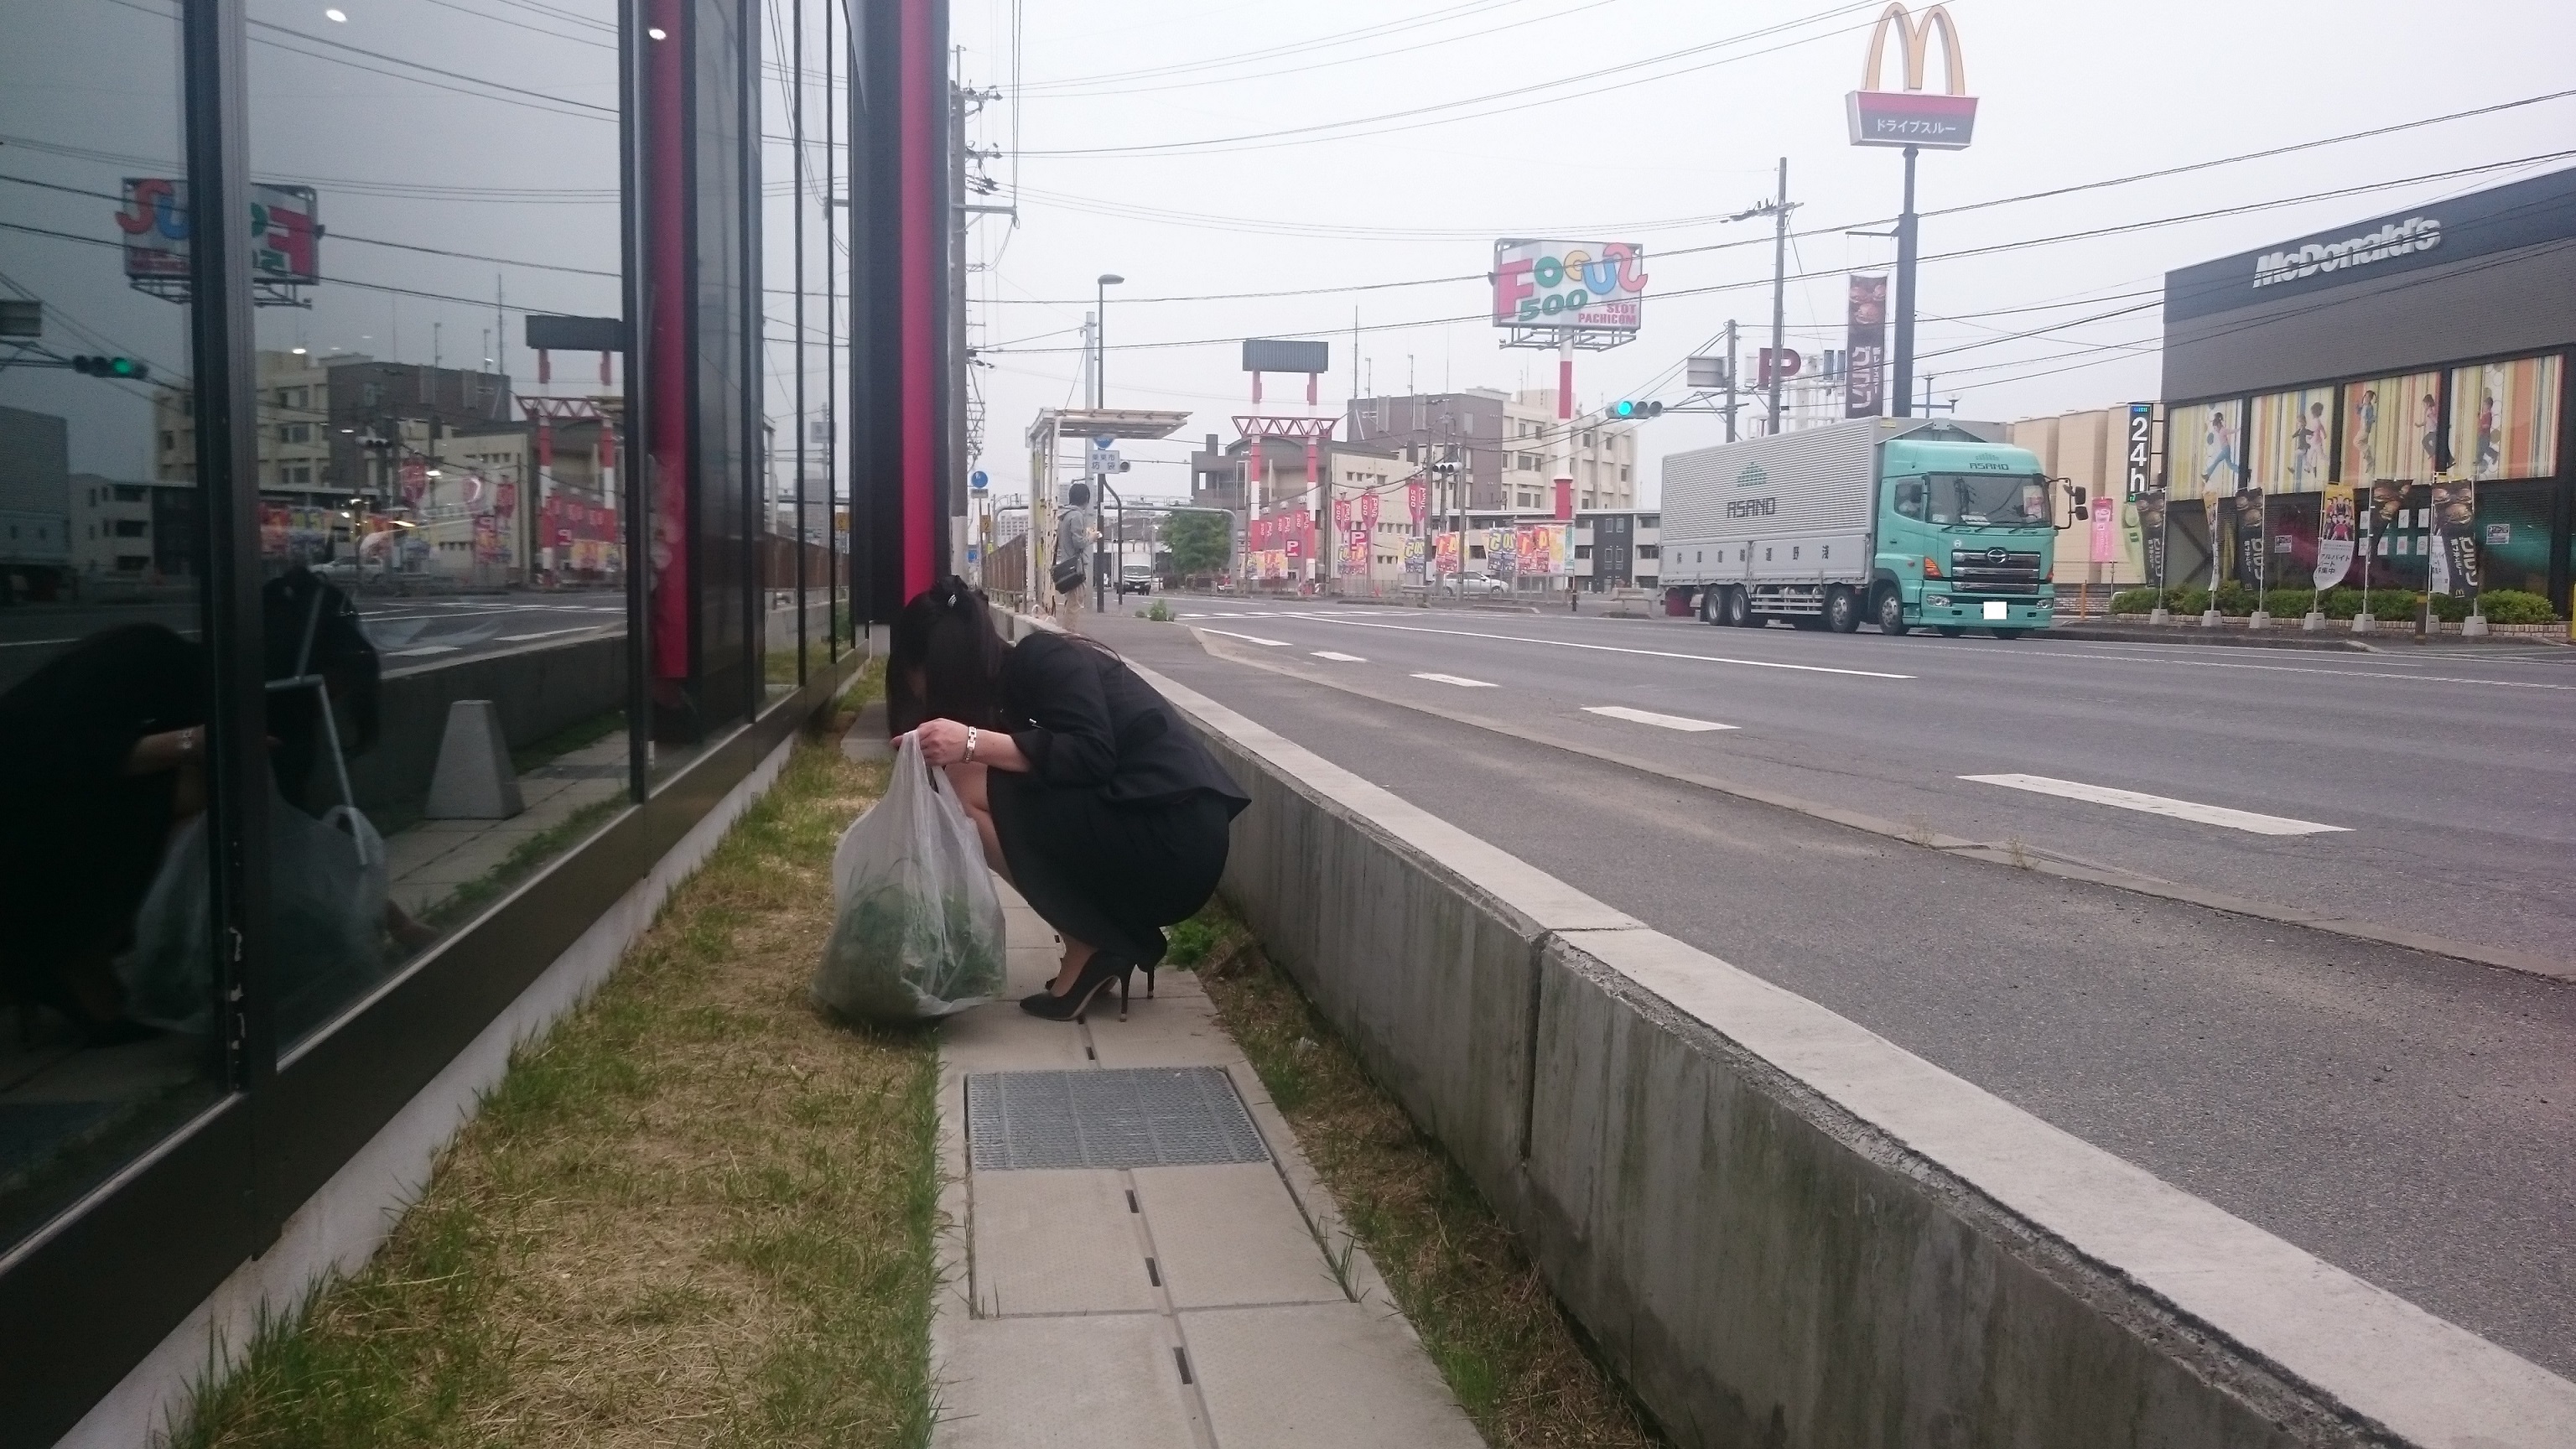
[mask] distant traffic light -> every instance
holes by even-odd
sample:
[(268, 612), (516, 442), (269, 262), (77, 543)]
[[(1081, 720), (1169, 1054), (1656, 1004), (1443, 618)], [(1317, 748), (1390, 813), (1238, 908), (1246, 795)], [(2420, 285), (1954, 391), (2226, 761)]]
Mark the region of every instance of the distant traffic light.
[(71, 358), (71, 365), (76, 372), (95, 377), (141, 381), (148, 378), (148, 365), (135, 359), (118, 356), (90, 356), (84, 355)]
[(1622, 420), (1659, 417), (1665, 408), (1659, 401), (1645, 400), (1621, 400), (1613, 406), (1613, 415)]

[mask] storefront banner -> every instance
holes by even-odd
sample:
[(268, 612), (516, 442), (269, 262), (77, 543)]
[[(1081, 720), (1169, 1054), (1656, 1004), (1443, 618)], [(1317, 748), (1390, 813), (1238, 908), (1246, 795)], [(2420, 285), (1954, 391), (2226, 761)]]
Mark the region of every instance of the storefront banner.
[(1331, 504), (1333, 525), (1336, 531), (1347, 532), (1352, 523), (1352, 501), (1346, 497), (1336, 497)]
[(1402, 559), (1404, 571), (1412, 575), (1421, 575), (1424, 567), (1424, 541), (1417, 537), (1408, 537), (1404, 542)]
[(1445, 577), (1459, 574), (1459, 551), (1460, 535), (1454, 532), (1440, 534), (1434, 539), (1436, 568), (1439, 575)]
[(1406, 500), (1411, 523), (1417, 534), (1421, 533), (1427, 514), (1429, 499), (1429, 488), (1427, 483), (1417, 481), (1406, 484)]
[(2475, 595), (2478, 587), (2478, 541), (2475, 528), (2475, 481), (2467, 479), (2440, 479), (2431, 487), (2428, 526), (2428, 593)]
[(1346, 576), (1364, 576), (1369, 573), (1371, 562), (1369, 534), (1359, 526), (1353, 526), (1343, 534), (1344, 547), (1338, 563), (1340, 573)]
[(2089, 508), (2090, 536), (2089, 562), (2099, 564), (2116, 562), (2118, 558), (2118, 541), (2116, 527), (2115, 507), (2107, 496), (2092, 501)]
[(2342, 385), (2345, 445), (2342, 478), (2358, 485), (2386, 479), (2402, 481), (2429, 480), (2437, 470), (2434, 454), (2438, 439), (2440, 373), (2421, 373)]
[(2231, 497), (2243, 481), (2243, 406), (2240, 400), (2179, 404), (2168, 411), (2168, 491), (2176, 500), (2222, 500)]
[(1515, 530), (1514, 553), (1519, 574), (1553, 576), (1565, 574), (1569, 547), (1570, 525), (1551, 524), (1523, 527)]
[(2133, 503), (2146, 576), (2150, 586), (2161, 589), (2166, 586), (2169, 499), (2165, 487), (2149, 487)]
[(2485, 364), (2453, 370), (2449, 441), (2454, 469), (2484, 481), (2549, 478), (2557, 472), (2556, 450), (2561, 426), (2561, 357), (2554, 355)]
[(2339, 585), (2349, 573), (2355, 554), (2356, 511), (2353, 498), (2342, 490), (2333, 490), (2321, 500), (2321, 516), (2317, 557), (2312, 576), (2314, 588), (2322, 591)]
[(2259, 589), (2265, 586), (2269, 570), (2269, 552), (2263, 492), (2256, 487), (2241, 488), (2230, 502), (2237, 563), (2237, 580), (2249, 587)]
[(2270, 493), (2314, 493), (2324, 489), (2330, 470), (2336, 397), (2334, 388), (2324, 387), (2262, 395), (2253, 399), (2249, 459), (2252, 482)]
[(1366, 528), (1373, 531), (1381, 519), (1381, 502), (1379, 490), (1372, 489), (1362, 494), (1359, 501), (1359, 516), (1362, 523)]
[(1486, 572), (1488, 576), (1499, 576), (1514, 571), (1516, 564), (1516, 530), (1505, 527), (1491, 527), (1485, 530)]

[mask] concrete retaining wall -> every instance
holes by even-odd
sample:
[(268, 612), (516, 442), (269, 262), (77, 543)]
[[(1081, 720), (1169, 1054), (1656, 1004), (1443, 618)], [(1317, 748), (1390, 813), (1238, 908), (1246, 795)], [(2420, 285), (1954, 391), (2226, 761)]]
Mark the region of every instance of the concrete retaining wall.
[(1556, 1292), (1678, 1441), (1693, 1446), (2410, 1444), (2484, 1447), (2576, 1444), (2576, 1387), (2258, 1230), (1796, 996), (1648, 928), (1193, 692), (1155, 677), (1255, 801), (1236, 824), (1224, 892), (1421, 1127), (1439, 1137), (1528, 1244)]

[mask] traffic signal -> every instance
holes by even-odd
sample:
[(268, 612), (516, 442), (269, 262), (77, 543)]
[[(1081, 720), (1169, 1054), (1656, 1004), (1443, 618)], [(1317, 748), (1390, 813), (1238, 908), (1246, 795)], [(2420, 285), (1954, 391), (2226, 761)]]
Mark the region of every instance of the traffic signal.
[(118, 356), (90, 356), (84, 355), (71, 358), (71, 365), (77, 373), (97, 377), (140, 381), (148, 378), (148, 365), (135, 359)]
[(1665, 408), (1659, 401), (1645, 400), (1622, 400), (1613, 405), (1614, 416), (1622, 420), (1659, 417)]

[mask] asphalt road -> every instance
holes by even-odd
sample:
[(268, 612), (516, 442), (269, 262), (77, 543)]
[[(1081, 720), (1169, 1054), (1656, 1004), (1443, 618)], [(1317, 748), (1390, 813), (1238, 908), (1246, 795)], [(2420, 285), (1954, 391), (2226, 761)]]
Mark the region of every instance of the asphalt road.
[[(569, 639), (596, 632), (623, 633), (625, 622), (624, 594), (614, 589), (538, 594), (495, 594), (418, 597), (359, 596), (357, 608), (387, 670), (462, 657), (542, 640)], [(99, 630), (130, 622), (158, 622), (193, 637), (197, 627), (194, 604), (153, 603), (149, 604), (20, 605), (0, 610), (0, 689), (14, 683), (75, 641)]]
[[(2236, 651), (1714, 630), (1697, 624), (1345, 609), (1290, 616), (1176, 598), (1206, 635), (1114, 617), (1097, 627), (1120, 650), (1669, 933), (1822, 1003), (2046, 1119), (2564, 1375), (2576, 1368), (2576, 986), (1928, 849), (1669, 778), (1679, 769), (1926, 827), (2256, 893), (2361, 892), (2370, 908), (2567, 956), (2572, 912), (2553, 873), (2570, 861), (2576, 671), (2554, 654), (2463, 661)], [(2023, 773), (2330, 825), (2345, 832), (2273, 836), (1959, 779)], [(1736, 728), (1688, 732), (1586, 708), (1628, 709)], [(1541, 737), (1523, 739), (1423, 712), (1424, 706)], [(1611, 764), (1550, 742), (1618, 752), (1636, 763)]]

